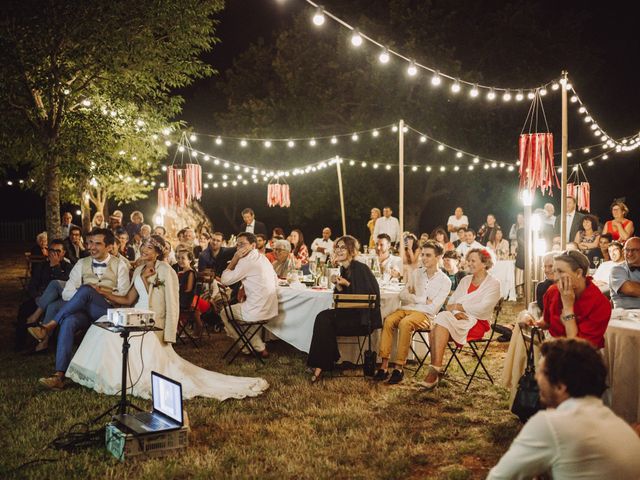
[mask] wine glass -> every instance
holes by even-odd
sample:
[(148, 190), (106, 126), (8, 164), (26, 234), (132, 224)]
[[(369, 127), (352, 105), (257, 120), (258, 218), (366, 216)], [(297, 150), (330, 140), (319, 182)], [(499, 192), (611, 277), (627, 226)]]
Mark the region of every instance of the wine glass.
[(596, 257), (598, 256), (592, 258), (594, 259), (592, 260), (596, 270), (601, 262), (601, 261), (600, 257)]
[(310, 262), (309, 265), (309, 269), (312, 276), (314, 280), (314, 285), (317, 285), (319, 274), (318, 269), (319, 271), (318, 264), (315, 262)]

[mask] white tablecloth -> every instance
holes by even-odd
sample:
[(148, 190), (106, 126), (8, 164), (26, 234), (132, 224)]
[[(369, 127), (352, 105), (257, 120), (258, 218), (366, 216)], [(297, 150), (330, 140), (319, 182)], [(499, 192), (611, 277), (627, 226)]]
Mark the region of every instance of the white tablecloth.
[[(333, 299), (333, 290), (318, 290), (310, 289), (300, 290), (289, 287), (278, 287), (279, 309), (278, 316), (265, 326), (271, 333), (300, 350), (308, 353), (311, 341), (315, 319), (318, 313), (332, 307)], [(400, 308), (399, 289), (383, 289), (381, 293), (381, 312), (383, 319), (392, 312)], [(341, 360), (355, 362), (358, 355), (357, 345), (352, 345), (353, 337), (339, 337)], [(377, 351), (379, 330), (372, 335), (372, 348)], [(345, 339), (348, 343), (341, 344), (341, 339)]]
[(516, 294), (515, 273), (515, 260), (498, 260), (490, 271), (490, 274), (500, 281), (501, 287), (501, 296), (511, 301), (515, 301), (517, 298)]
[(605, 334), (605, 342), (604, 355), (608, 371), (608, 382), (610, 389), (607, 402), (613, 411), (628, 422), (633, 423), (640, 422), (640, 322), (629, 320), (611, 320)]

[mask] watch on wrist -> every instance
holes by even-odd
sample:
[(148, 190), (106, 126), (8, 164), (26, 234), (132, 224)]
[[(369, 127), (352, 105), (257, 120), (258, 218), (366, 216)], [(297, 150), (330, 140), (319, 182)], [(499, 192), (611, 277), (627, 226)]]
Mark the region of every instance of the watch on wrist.
[(561, 316), (562, 323), (563, 322), (567, 322), (571, 320), (576, 320), (576, 315), (572, 313), (573, 314), (569, 314)]

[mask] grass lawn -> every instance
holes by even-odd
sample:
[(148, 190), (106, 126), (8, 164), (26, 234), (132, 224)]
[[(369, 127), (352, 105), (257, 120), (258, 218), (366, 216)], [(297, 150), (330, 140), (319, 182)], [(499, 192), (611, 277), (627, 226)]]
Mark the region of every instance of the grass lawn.
[[(75, 423), (91, 419), (118, 400), (75, 385), (62, 392), (47, 392), (38, 387), (37, 378), (53, 372), (54, 352), (41, 355), (15, 354), (12, 349), (13, 324), (21, 294), (17, 277), (23, 273), (22, 246), (8, 250), (0, 260), (0, 268), (4, 273), (0, 281), (0, 360), (3, 366), (0, 376), (0, 478), (78, 478), (134, 478), (153, 479), (200, 478), (229, 479), (271, 478), (394, 479), (407, 478), (460, 479), (483, 478), (507, 448), (519, 429), (518, 421), (508, 412), (506, 391), (485, 381), (475, 381), (467, 394), (458, 383), (445, 379), (434, 392), (422, 392), (411, 379), (396, 387), (374, 384), (361, 378), (328, 378), (316, 385), (310, 384), (305, 369), (306, 356), (283, 342), (273, 342), (268, 346), (272, 354), (264, 367), (243, 358), (228, 367), (220, 358), (229, 341), (223, 334), (212, 334), (200, 349), (182, 345), (175, 347), (181, 356), (203, 367), (225, 373), (266, 378), (272, 387), (263, 395), (252, 399), (219, 401), (199, 398), (184, 402), (191, 424), (190, 445), (186, 453), (162, 458), (119, 463), (102, 447), (91, 447), (76, 453), (68, 453), (47, 447), (51, 441)], [(488, 353), (487, 364), (492, 374), (499, 375), (507, 344), (494, 343)], [(518, 306), (509, 302), (503, 310), (502, 322), (514, 314)], [(134, 399), (137, 405), (150, 409), (150, 402)], [(460, 373), (452, 368), (451, 377), (461, 379)], [(16, 468), (31, 460), (43, 460), (20, 468)]]

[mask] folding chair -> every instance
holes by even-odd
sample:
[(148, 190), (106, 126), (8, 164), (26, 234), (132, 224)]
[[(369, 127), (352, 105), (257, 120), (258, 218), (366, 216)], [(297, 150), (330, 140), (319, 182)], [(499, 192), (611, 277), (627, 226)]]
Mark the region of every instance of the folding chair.
[(505, 299), (501, 298), (494, 308), (493, 317), (489, 336), (476, 339), (469, 339), (468, 344), (472, 354), (476, 361), (476, 363), (471, 373), (468, 373), (457, 355), (463, 351), (464, 346), (458, 344), (453, 341), (449, 341), (447, 345), (452, 354), (447, 363), (442, 373), (445, 375), (453, 359), (455, 359), (465, 376), (469, 378), (465, 388), (465, 393), (475, 377), (479, 367), (481, 367), (489, 381), (493, 384), (494, 382), (492, 377), (489, 373), (483, 362), (484, 356), (495, 334), (495, 328)]
[[(371, 313), (376, 307), (377, 294), (333, 294), (333, 308), (337, 310), (348, 309), (367, 310), (368, 316), (368, 333), (364, 337), (360, 335), (356, 336), (357, 342), (341, 342), (344, 344), (349, 344), (358, 345), (358, 356), (356, 362), (357, 366), (362, 359), (365, 345), (368, 338), (368, 347), (371, 351), (371, 335), (372, 331), (371, 324)], [(346, 337), (353, 337), (346, 335), (340, 335)]]
[(180, 309), (180, 313), (177, 336), (181, 343), (186, 344), (185, 337), (192, 343), (194, 347), (199, 348), (199, 345), (196, 339), (187, 327), (193, 328), (194, 323), (195, 325), (195, 317), (198, 301), (201, 296), (202, 288), (202, 284), (196, 280), (194, 287), (194, 295), (193, 300), (188, 307)]
[[(418, 363), (413, 375), (415, 377), (423, 366), (427, 358), (430, 354), (430, 346), (428, 340), (425, 336), (430, 334), (431, 328), (425, 328), (423, 329), (418, 329), (413, 332), (412, 339), (410, 346), (410, 349)], [(422, 356), (418, 354), (413, 345), (414, 342), (420, 343), (424, 345), (426, 349), (426, 353)], [(416, 334), (419, 337), (416, 340)], [(407, 368), (405, 364), (405, 369)]]
[(256, 351), (250, 341), (257, 334), (262, 335), (265, 326), (270, 320), (263, 320), (251, 322), (236, 319), (232, 310), (230, 301), (226, 291), (226, 287), (222, 284), (218, 283), (220, 293), (224, 310), (226, 314), (229, 325), (234, 329), (238, 337), (224, 354), (222, 358), (226, 358), (236, 347), (238, 347), (232, 357), (228, 360), (227, 364), (231, 364), (242, 350), (246, 348), (253, 356), (263, 364), (265, 363), (260, 353)]

